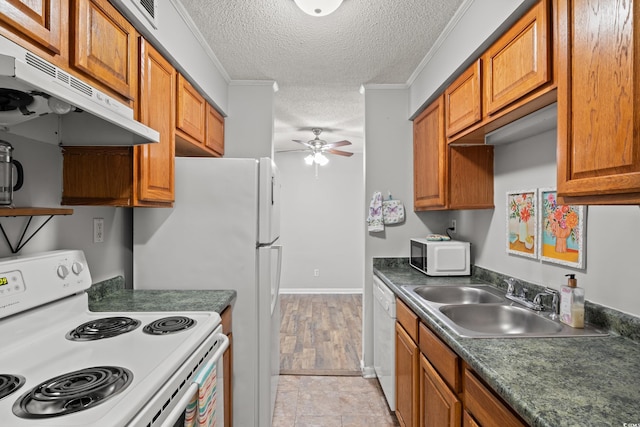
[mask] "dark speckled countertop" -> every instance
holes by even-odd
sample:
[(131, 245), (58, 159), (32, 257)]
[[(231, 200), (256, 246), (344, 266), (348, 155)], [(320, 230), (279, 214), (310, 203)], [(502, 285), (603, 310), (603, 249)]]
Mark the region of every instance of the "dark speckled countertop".
[(557, 427), (562, 426), (623, 426), (640, 425), (640, 342), (630, 338), (638, 336), (638, 318), (609, 310), (600, 311), (597, 305), (591, 304), (587, 310), (586, 317), (612, 328), (611, 335), (604, 337), (474, 339), (459, 337), (449, 328), (420, 307), (401, 285), (460, 283), (478, 282), (480, 277), (489, 283), (487, 271), (474, 273), (474, 277), (442, 278), (428, 277), (411, 268), (404, 259), (374, 259), (374, 273), (456, 352), (526, 421), (533, 426)]
[(214, 311), (220, 314), (227, 307), (234, 303), (237, 295), (235, 290), (137, 290), (125, 289), (124, 280), (121, 276), (92, 285), (88, 292), (89, 298), (89, 310), (97, 312), (164, 311)]

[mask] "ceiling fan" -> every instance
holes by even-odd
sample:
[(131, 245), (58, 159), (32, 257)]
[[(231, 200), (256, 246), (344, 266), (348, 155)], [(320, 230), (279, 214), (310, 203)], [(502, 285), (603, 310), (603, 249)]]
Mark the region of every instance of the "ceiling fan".
[[(305, 158), (305, 162), (310, 165), (315, 163), (321, 165), (321, 166), (327, 164), (329, 160), (327, 158), (324, 154), (333, 154), (348, 157), (352, 156), (353, 153), (335, 149), (334, 148), (353, 144), (350, 141), (344, 140), (332, 143), (328, 143), (319, 137), (323, 130), (322, 128), (313, 128), (312, 131), (316, 138), (306, 142), (301, 140), (292, 140), (307, 147), (304, 150), (308, 149), (312, 152)], [(300, 150), (289, 150), (292, 151), (302, 151)]]

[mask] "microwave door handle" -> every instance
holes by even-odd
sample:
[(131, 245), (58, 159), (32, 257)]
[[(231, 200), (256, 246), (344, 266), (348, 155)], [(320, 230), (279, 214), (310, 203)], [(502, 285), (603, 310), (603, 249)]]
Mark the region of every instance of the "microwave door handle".
[[(186, 393), (182, 396), (176, 405), (170, 413), (160, 427), (172, 427), (182, 414), (184, 413), (187, 406), (190, 402), (194, 395), (198, 393), (199, 384), (193, 381), (188, 388)], [(229, 346), (229, 340), (227, 336), (223, 334), (219, 334), (222, 341), (221, 345), (212, 356), (211, 359), (218, 361)]]

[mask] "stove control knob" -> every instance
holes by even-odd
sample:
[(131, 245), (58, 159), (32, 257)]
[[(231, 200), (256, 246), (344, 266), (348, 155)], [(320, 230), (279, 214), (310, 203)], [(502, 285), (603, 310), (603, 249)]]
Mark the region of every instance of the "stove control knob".
[(62, 265), (59, 265), (57, 269), (57, 274), (61, 279), (65, 279), (68, 275), (69, 274), (69, 270), (66, 266)]
[(79, 275), (84, 269), (84, 268), (83, 264), (77, 261), (72, 264), (72, 271), (75, 275)]

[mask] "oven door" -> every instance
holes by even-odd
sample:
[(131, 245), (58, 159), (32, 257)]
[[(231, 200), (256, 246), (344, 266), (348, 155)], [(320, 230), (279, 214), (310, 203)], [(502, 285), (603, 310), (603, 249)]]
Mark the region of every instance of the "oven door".
[[(198, 394), (199, 385), (195, 380), (203, 369), (207, 369), (210, 362), (215, 364), (214, 369), (209, 375), (216, 375), (216, 383), (214, 399), (216, 419), (224, 420), (224, 401), (223, 354), (229, 346), (229, 338), (222, 333), (222, 327), (218, 326), (188, 359), (168, 380), (165, 384), (153, 398), (126, 427), (137, 427), (158, 426), (163, 427), (184, 426), (186, 408)], [(220, 426), (225, 421), (219, 421)]]

